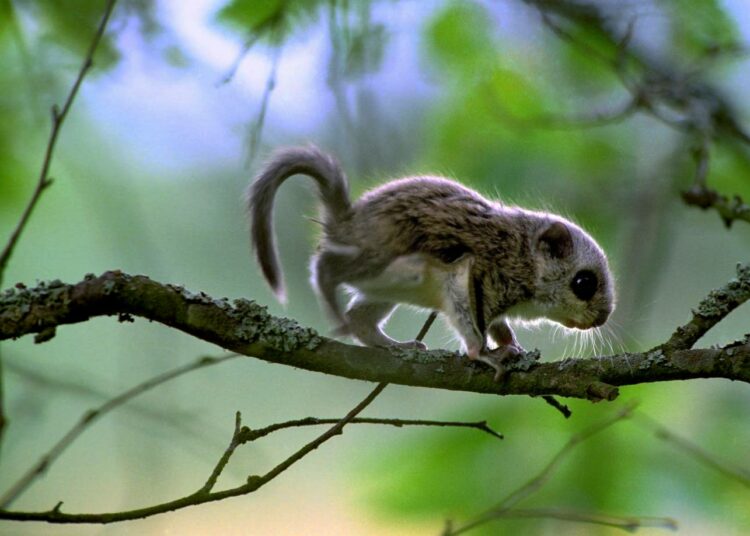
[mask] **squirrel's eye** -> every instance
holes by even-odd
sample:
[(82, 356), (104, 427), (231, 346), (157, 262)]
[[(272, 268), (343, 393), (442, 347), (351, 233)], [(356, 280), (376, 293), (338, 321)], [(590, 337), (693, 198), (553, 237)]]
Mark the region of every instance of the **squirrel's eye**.
[(596, 292), (598, 287), (598, 280), (596, 275), (592, 271), (586, 270), (580, 270), (573, 278), (571, 284), (571, 289), (576, 297), (584, 301), (590, 300)]

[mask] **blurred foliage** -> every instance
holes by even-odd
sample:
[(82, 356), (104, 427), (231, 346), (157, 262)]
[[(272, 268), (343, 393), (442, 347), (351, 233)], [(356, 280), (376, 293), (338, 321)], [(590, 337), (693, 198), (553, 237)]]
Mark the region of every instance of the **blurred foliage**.
[[(0, 71), (0, 155), (0, 208), (5, 204), (16, 204), (23, 185), (38, 173), (36, 166), (40, 165), (41, 148), (49, 128), (49, 110), (53, 103), (61, 105), (68, 89), (79, 69), (103, 14), (105, 2), (97, 0), (26, 1), (0, 0), (0, 63), (4, 66)], [(134, 0), (117, 7), (114, 16), (120, 20), (135, 17), (139, 22), (139, 29), (144, 36), (152, 36), (161, 30), (154, 16), (155, 4), (146, 0)], [(115, 44), (116, 32), (110, 31), (103, 36), (94, 58), (94, 67), (90, 76), (113, 68), (121, 56)], [(60, 64), (66, 66), (63, 73), (56, 67)]]
[(674, 55), (678, 58), (701, 58), (721, 51), (735, 48), (739, 43), (740, 35), (734, 20), (727, 12), (725, 7), (717, 0), (662, 0), (659, 2), (668, 13), (671, 33), (670, 37)]
[(329, 23), (331, 35), (332, 50), (329, 65), (329, 81), (356, 81), (369, 74), (376, 73), (382, 66), (388, 36), (387, 29), (383, 23), (372, 22), (371, 11), (372, 7), (370, 1), (361, 1), (352, 6), (347, 2), (341, 2), (340, 7), (337, 2), (329, 2)]
[[(573, 106), (561, 104), (548, 80), (529, 77), (524, 58), (515, 51), (511, 42), (504, 42), (496, 36), (491, 13), (477, 3), (462, 2), (453, 4), (437, 14), (426, 29), (426, 47), (429, 60), (452, 90), (442, 103), (434, 108), (428, 122), (429, 149), (423, 159), (430, 164), (476, 184), (490, 195), (521, 204), (539, 204), (540, 192), (552, 189), (556, 195), (546, 197), (546, 204), (537, 208), (570, 209), (584, 226), (596, 229), (598, 238), (609, 241), (616, 230), (615, 222), (608, 216), (613, 208), (608, 203), (621, 203), (612, 193), (618, 184), (613, 178), (622, 173), (622, 156), (630, 151), (631, 141), (628, 135), (611, 128), (598, 129), (595, 133), (588, 129), (549, 129), (543, 123), (544, 114), (557, 114), (564, 117)], [(590, 203), (591, 199), (580, 194), (583, 183), (590, 195), (599, 201), (595, 206)]]
[[(32, 17), (37, 25), (38, 36), (36, 38), (43, 42), (50, 42), (65, 49), (74, 58), (83, 58), (88, 50), (93, 35), (101, 19), (105, 2), (97, 1), (61, 0), (63, 1), (17, 2), (18, 8), (24, 15)], [(109, 68), (119, 59), (119, 53), (114, 45), (111, 34), (104, 37), (97, 50), (96, 61), (99, 68)]]
[(217, 14), (217, 20), (243, 32), (247, 40), (258, 41), (266, 41), (270, 44), (276, 46), (283, 42), (293, 32), (300, 31), (301, 27), (310, 25), (314, 23), (321, 6), (328, 2), (324, 0), (232, 0), (223, 7)]
[(466, 2), (460, 2), (450, 5), (435, 18), (426, 30), (428, 50), (431, 56), (439, 59), (443, 67), (455, 70), (457, 75), (471, 76), (483, 73), (486, 68), (492, 67), (498, 54), (492, 37), (493, 28), (489, 14), (486, 9), (478, 4)]

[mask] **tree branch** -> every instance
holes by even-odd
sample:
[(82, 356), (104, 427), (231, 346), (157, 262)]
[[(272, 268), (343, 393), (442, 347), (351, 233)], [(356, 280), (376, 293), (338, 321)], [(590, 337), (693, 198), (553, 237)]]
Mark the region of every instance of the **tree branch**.
[(622, 529), (628, 532), (634, 532), (642, 528), (658, 528), (674, 530), (678, 529), (678, 523), (673, 518), (643, 516), (616, 516), (607, 514), (584, 512), (570, 510), (550, 508), (536, 508), (534, 509), (515, 509), (499, 512), (495, 515), (495, 519), (520, 518), (542, 518), (592, 524)]
[(625, 406), (610, 416), (595, 423), (573, 435), (553, 457), (541, 471), (524, 484), (510, 493), (498, 503), (460, 527), (454, 529), (451, 523), (447, 524), (443, 536), (457, 536), (496, 519), (508, 516), (512, 517), (516, 505), (535, 493), (547, 483), (562, 462), (578, 445), (616, 423), (630, 416), (635, 405), (631, 403)]
[(335, 425), (319, 436), (302, 447), (290, 456), (263, 475), (250, 475), (245, 483), (236, 487), (220, 491), (212, 491), (215, 484), (237, 447), (243, 443), (242, 438), (243, 430), (240, 413), (236, 412), (234, 433), (229, 445), (220, 458), (204, 485), (194, 493), (178, 499), (147, 507), (126, 511), (96, 514), (69, 514), (61, 511), (62, 502), (58, 502), (51, 510), (40, 512), (31, 512), (0, 510), (0, 519), (23, 521), (41, 521), (64, 524), (91, 523), (103, 524), (143, 518), (188, 507), (248, 494), (254, 492), (281, 474), (308, 454), (333, 437), (342, 433), (344, 426), (349, 423), (374, 400), (388, 384), (380, 383), (356, 406), (345, 416), (337, 421)]
[(750, 223), (750, 205), (745, 202), (740, 196), (735, 196), (731, 199), (715, 190), (703, 184), (696, 184), (682, 193), (682, 198), (686, 204), (698, 207), (704, 210), (712, 209), (716, 210), (724, 223), (729, 228), (735, 220), (741, 220)]
[[(351, 420), (351, 424), (375, 424), (392, 426), (396, 427), (413, 426), (471, 428), (484, 432), (498, 439), (504, 439), (504, 436), (491, 428), (486, 421), (469, 422), (461, 421), (424, 420), (383, 418), (356, 418)], [(243, 433), (243, 442), (252, 441), (283, 429), (298, 427), (314, 426), (326, 424), (335, 424), (340, 419), (308, 417), (301, 419), (291, 420), (256, 429), (244, 428)]]
[(668, 341), (660, 347), (663, 351), (689, 349), (707, 332), (731, 312), (750, 298), (750, 265), (737, 265), (738, 278), (731, 281), (721, 288), (711, 291), (707, 297), (701, 301), (697, 308), (693, 310), (691, 320), (686, 324), (677, 328)]
[(640, 412), (634, 412), (633, 417), (633, 422), (653, 432), (657, 438), (670, 444), (686, 453), (700, 463), (718, 472), (726, 477), (734, 480), (750, 488), (750, 470), (744, 467), (738, 466), (722, 460), (698, 445), (676, 434), (652, 418), (645, 414)]
[(593, 400), (612, 400), (618, 396), (618, 387), (650, 382), (700, 378), (723, 378), (750, 383), (750, 340), (731, 344), (721, 348), (691, 349), (695, 341), (735, 307), (750, 297), (750, 266), (740, 266), (736, 279), (704, 300), (689, 323), (678, 329), (667, 343), (645, 352), (613, 355), (605, 358), (569, 359), (553, 363), (538, 363), (532, 358), (522, 360), (503, 382), (495, 382), (490, 369), (470, 363), (456, 352), (373, 348), (356, 346), (329, 339), (288, 319), (271, 316), (265, 308), (252, 301), (215, 299), (202, 293), (193, 293), (177, 286), (158, 283), (144, 276), (131, 276), (118, 271), (107, 272), (97, 277), (90, 275), (73, 286), (57, 281), (39, 284), (36, 288), (15, 287), (0, 294), (0, 340), (36, 333), (39, 342), (52, 338), (56, 326), (83, 322), (94, 316), (119, 315), (121, 319), (134, 315), (164, 324), (232, 351), (272, 362), (353, 379), (483, 393), (540, 395), (557, 395)]

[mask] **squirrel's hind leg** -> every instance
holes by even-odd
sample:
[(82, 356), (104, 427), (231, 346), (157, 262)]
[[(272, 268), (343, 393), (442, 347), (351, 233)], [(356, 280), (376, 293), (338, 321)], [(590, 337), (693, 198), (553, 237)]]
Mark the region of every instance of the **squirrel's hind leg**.
[(381, 327), (392, 313), (396, 306), (392, 303), (379, 301), (372, 301), (360, 294), (355, 294), (345, 314), (347, 323), (347, 331), (365, 345), (370, 346), (396, 346), (406, 348), (413, 348), (426, 349), (425, 345), (418, 341), (409, 341), (401, 342), (391, 338), (382, 331)]

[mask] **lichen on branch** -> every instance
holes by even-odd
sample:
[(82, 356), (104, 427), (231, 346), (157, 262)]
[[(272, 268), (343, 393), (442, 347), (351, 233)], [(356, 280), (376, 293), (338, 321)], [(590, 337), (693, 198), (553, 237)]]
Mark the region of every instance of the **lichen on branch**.
[(737, 278), (714, 292), (699, 305), (690, 322), (679, 328), (667, 342), (649, 351), (553, 362), (538, 362), (535, 355), (523, 361), (501, 382), (495, 382), (491, 371), (480, 364), (473, 364), (460, 354), (443, 350), (428, 351), (361, 347), (330, 339), (289, 319), (274, 316), (254, 301), (218, 299), (173, 285), (159, 283), (146, 277), (111, 271), (98, 276), (89, 275), (75, 285), (53, 281), (30, 288), (20, 285), (0, 293), (0, 340), (17, 338), (29, 334), (37, 334), (37, 341), (49, 340), (60, 325), (84, 322), (95, 316), (117, 315), (123, 321), (135, 316), (158, 322), (232, 351), (271, 362), (359, 380), (494, 394), (556, 395), (593, 400), (612, 400), (619, 395), (619, 387), (648, 382), (714, 377), (750, 382), (750, 345), (746, 341), (721, 348), (691, 349), (695, 342), (709, 329), (750, 296), (750, 266), (739, 266)]

